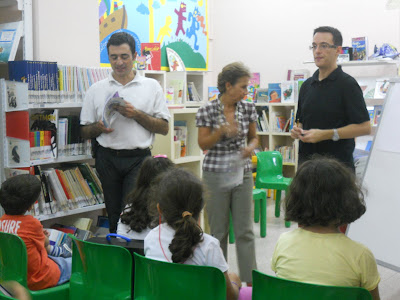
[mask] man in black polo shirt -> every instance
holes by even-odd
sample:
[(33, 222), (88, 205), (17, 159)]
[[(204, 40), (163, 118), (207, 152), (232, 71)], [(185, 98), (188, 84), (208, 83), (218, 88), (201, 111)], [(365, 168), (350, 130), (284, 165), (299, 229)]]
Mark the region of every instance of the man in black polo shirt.
[(354, 170), (353, 152), (355, 147), (355, 137), (370, 134), (371, 129), (369, 117), (361, 89), (355, 79), (342, 71), (341, 67), (337, 65), (337, 58), (341, 51), (342, 39), (341, 33), (337, 29), (330, 27), (320, 27), (314, 30), (313, 42), (310, 48), (313, 52), (314, 60), (318, 69), (311, 78), (307, 79), (301, 87), (296, 118), (297, 123), (290, 132), (293, 139), (300, 139), (299, 148), (299, 164), (310, 158), (314, 154), (326, 155), (340, 160)]

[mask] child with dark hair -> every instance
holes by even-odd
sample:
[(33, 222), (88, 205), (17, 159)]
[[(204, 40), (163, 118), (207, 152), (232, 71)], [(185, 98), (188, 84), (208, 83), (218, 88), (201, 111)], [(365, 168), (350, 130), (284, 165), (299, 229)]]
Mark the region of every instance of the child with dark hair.
[(157, 260), (186, 264), (208, 266), (212, 266), (221, 270), (225, 275), (227, 290), (227, 299), (231, 300), (238, 299), (241, 282), (238, 276), (232, 273), (228, 273), (228, 266), (223, 255), (219, 242), (216, 238), (204, 233), (198, 223), (200, 213), (204, 206), (203, 193), (203, 187), (199, 179), (189, 172), (182, 169), (172, 169), (164, 173), (156, 179), (156, 183), (152, 189), (152, 203), (157, 203), (157, 210), (159, 214), (159, 226), (153, 229), (147, 236), (144, 241), (144, 250), (146, 257)]
[(297, 172), (290, 187), (290, 191), (285, 203), (285, 220), (298, 222), (301, 228), (282, 234), (275, 247), (271, 267), (278, 277), (296, 281), (325, 285), (362, 287), (369, 290), (374, 300), (379, 299), (378, 285), (380, 280), (375, 259), (371, 251), (363, 245), (350, 239), (339, 231), (339, 226), (353, 222), (361, 217), (366, 211), (363, 192), (357, 184), (355, 177), (350, 169), (334, 159), (317, 157), (303, 163)]
[(67, 258), (62, 257), (48, 256), (48, 251), (52, 250), (48, 247), (48, 239), (45, 235), (42, 224), (31, 215), (24, 215), (27, 211), (31, 209), (41, 192), (41, 182), (33, 175), (25, 174), (9, 178), (1, 185), (0, 194), (0, 203), (6, 213), (0, 219), (0, 231), (17, 235), (23, 240), (26, 246), (28, 259), (28, 288), (32, 290), (39, 290), (55, 286), (66, 282), (70, 279), (71, 273), (71, 257)]
[(174, 166), (174, 165), (170, 159), (163, 155), (158, 155), (158, 156), (146, 158), (142, 164), (137, 177), (135, 187), (132, 192), (129, 193), (126, 200), (127, 201), (127, 205), (120, 218), (117, 228), (117, 234), (125, 236), (134, 239), (143, 240), (154, 226), (152, 228), (152, 219), (148, 212), (149, 202), (149, 193), (151, 185), (156, 177), (156, 176)]

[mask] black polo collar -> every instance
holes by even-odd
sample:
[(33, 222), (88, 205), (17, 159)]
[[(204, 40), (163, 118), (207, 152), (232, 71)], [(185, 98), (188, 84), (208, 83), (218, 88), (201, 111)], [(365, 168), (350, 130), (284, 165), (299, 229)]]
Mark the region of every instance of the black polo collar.
[[(342, 68), (341, 66), (338, 66), (328, 77), (322, 80), (323, 81), (328, 80), (335, 81), (339, 75), (343, 73)], [(313, 75), (311, 79), (311, 84), (315, 82), (320, 82), (319, 79), (319, 68)]]

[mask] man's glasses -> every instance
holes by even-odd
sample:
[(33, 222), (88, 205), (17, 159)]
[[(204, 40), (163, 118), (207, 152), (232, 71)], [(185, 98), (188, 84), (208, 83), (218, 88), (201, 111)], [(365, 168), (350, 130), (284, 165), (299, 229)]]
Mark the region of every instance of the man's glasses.
[(322, 43), (318, 45), (316, 44), (312, 44), (314, 45), (309, 46), (309, 49), (313, 51), (316, 51), (318, 47), (322, 50), (326, 50), (330, 48), (336, 48), (339, 46), (329, 44), (327, 43)]

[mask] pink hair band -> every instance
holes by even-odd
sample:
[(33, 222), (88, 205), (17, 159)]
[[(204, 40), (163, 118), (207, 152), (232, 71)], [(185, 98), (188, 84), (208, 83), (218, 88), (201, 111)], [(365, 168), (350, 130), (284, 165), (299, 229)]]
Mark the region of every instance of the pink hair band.
[(153, 158), (168, 158), (167, 155), (163, 154), (157, 154), (159, 155), (154, 155)]

